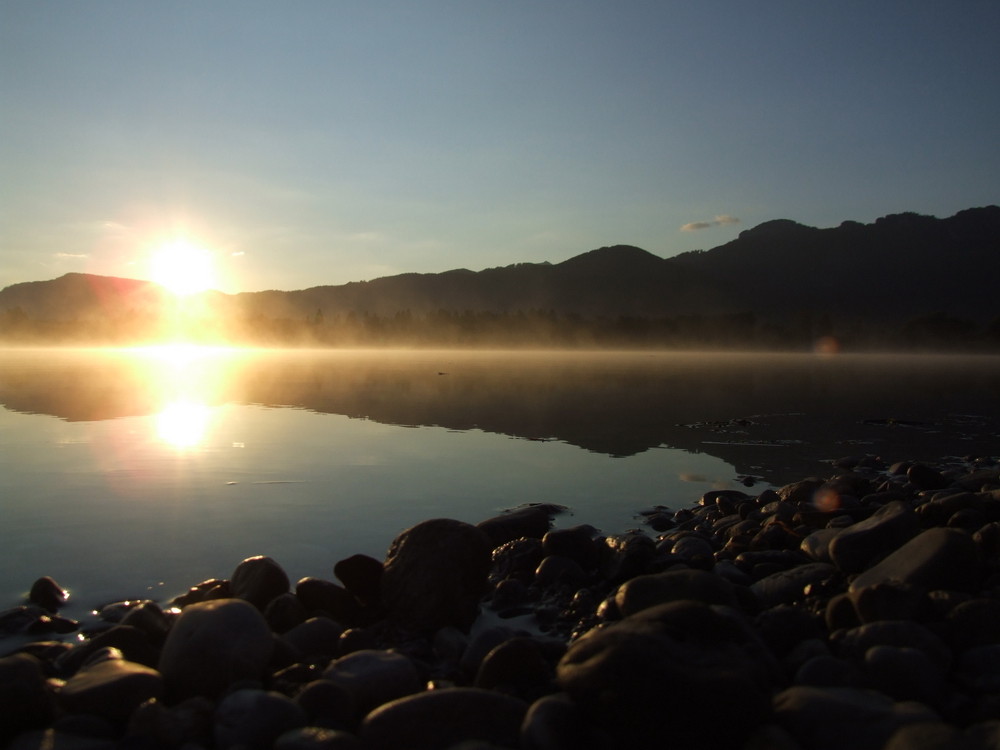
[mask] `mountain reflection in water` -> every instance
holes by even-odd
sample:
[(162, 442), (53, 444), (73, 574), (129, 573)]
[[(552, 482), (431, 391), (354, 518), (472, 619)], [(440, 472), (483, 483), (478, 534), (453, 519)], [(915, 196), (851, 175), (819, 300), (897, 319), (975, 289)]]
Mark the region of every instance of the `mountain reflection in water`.
[(158, 414), (162, 438), (182, 448), (196, 444), (211, 407), (229, 403), (298, 408), (392, 424), (494, 432), (527, 439), (557, 440), (610, 456), (629, 456), (660, 446), (714, 455), (734, 466), (739, 473), (759, 475), (776, 484), (822, 471), (820, 460), (873, 452), (894, 460), (996, 452), (1000, 427), (1000, 357), (622, 352), (351, 351), (170, 349), (141, 350), (12, 350), (0, 357), (0, 404), (13, 411), (53, 415), (68, 421), (92, 421)]

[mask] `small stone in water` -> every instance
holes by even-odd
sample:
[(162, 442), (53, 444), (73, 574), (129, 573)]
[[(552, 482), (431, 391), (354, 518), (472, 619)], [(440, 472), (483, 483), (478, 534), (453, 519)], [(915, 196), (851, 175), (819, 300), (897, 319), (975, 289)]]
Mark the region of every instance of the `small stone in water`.
[(67, 601), (70, 594), (58, 584), (55, 580), (48, 576), (44, 576), (34, 582), (29, 593), (28, 601), (51, 611), (55, 611)]

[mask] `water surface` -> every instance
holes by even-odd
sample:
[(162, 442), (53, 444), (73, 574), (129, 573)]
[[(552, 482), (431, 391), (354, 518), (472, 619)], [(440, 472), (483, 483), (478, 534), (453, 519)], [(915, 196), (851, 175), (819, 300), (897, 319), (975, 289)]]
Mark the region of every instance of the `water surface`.
[(473, 522), (526, 502), (554, 502), (571, 508), (558, 524), (590, 523), (610, 534), (640, 525), (636, 511), (657, 504), (682, 508), (711, 487), (742, 487), (747, 476), (757, 478), (754, 490), (830, 470), (829, 459), (872, 452), (890, 460), (997, 451), (1000, 417), (1000, 358), (901, 357), (666, 353), (387, 351), (240, 351), (176, 349), (6, 351), (0, 360), (0, 491), (2, 499), (0, 607), (13, 605), (37, 576), (50, 574), (73, 591), (78, 608), (125, 597), (168, 598), (205, 577), (227, 577), (242, 558), (259, 553), (273, 556), (292, 576), (331, 576), (333, 562), (357, 551), (380, 557), (397, 532), (425, 518), (445, 516)]

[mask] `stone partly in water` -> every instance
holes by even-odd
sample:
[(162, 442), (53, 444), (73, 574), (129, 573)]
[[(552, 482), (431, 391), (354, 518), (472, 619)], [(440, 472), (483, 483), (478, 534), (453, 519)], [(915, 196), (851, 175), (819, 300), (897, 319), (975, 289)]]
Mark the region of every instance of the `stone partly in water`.
[(28, 598), (30, 603), (38, 605), (51, 612), (55, 611), (69, 599), (69, 593), (58, 584), (55, 580), (47, 575), (35, 581), (30, 590)]
[(180, 698), (198, 695), (217, 697), (232, 683), (241, 680), (258, 680), (264, 675), (274, 648), (274, 638), (261, 613), (252, 605), (240, 599), (223, 599), (194, 604), (185, 608), (174, 624), (163, 647), (158, 667), (166, 682), (169, 696)]
[(286, 573), (274, 560), (266, 556), (255, 556), (244, 560), (235, 569), (230, 580), (231, 591), (233, 597), (248, 601), (263, 612), (272, 600), (289, 591), (290, 583)]
[(383, 601), (392, 619), (404, 626), (418, 632), (432, 632), (442, 627), (454, 626), (467, 631), (478, 615), (480, 601), (486, 591), (492, 548), (488, 536), (476, 527), (452, 519), (433, 519), (419, 524), (403, 532), (392, 542), (385, 562), (382, 583)]

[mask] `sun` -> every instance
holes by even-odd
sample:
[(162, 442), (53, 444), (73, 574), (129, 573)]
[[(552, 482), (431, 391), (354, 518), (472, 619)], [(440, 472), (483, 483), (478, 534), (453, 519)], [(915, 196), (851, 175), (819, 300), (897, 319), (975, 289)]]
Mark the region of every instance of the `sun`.
[(150, 271), (152, 280), (177, 295), (188, 295), (212, 288), (215, 284), (215, 279), (212, 256), (207, 250), (185, 239), (177, 239), (162, 243), (152, 252)]

